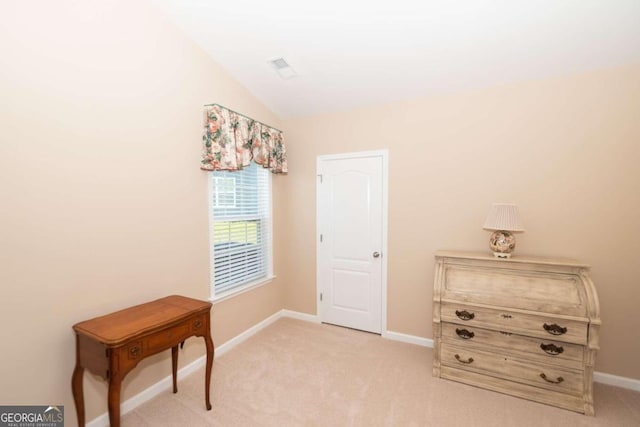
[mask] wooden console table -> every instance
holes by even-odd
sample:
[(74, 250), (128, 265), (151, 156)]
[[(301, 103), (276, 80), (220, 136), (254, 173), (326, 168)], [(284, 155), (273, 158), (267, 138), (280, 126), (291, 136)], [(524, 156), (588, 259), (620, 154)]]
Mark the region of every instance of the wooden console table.
[(202, 336), (206, 344), (205, 401), (207, 410), (211, 410), (210, 395), (210, 381), (214, 352), (214, 347), (210, 332), (210, 317), (211, 303), (181, 296), (173, 295), (79, 323), (73, 326), (76, 336), (76, 364), (72, 378), (72, 388), (79, 426), (85, 426), (85, 418), (83, 388), (83, 373), (85, 368), (109, 381), (108, 394), (108, 408), (111, 427), (120, 427), (120, 393), (122, 380), (141, 360), (149, 356), (171, 348), (172, 358), (173, 392), (177, 392), (177, 377), (178, 345), (191, 336)]

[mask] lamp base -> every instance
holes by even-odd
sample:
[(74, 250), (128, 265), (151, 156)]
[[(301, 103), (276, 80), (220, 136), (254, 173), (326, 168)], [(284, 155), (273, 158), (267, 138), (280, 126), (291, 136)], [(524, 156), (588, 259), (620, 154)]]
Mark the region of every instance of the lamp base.
[(490, 249), (494, 252), (494, 256), (498, 258), (509, 258), (511, 253), (514, 249), (516, 244), (515, 237), (511, 232), (502, 230), (496, 230), (491, 234), (490, 239)]

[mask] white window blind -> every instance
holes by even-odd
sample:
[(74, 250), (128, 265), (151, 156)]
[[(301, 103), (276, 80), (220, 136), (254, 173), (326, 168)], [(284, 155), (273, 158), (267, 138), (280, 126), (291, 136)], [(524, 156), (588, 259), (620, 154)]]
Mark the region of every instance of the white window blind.
[(241, 289), (258, 281), (271, 277), (271, 201), (270, 175), (268, 171), (252, 162), (250, 166), (236, 172), (218, 171), (210, 173), (210, 185), (211, 243), (212, 297), (220, 296)]
[(214, 208), (235, 208), (236, 198), (235, 177), (214, 176), (213, 178), (215, 191), (213, 193), (213, 198)]

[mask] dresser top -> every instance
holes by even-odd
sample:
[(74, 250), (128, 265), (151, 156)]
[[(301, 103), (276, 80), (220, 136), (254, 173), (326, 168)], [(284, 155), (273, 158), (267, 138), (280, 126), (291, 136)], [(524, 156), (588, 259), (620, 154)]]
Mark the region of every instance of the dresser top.
[(563, 266), (583, 268), (590, 268), (590, 266), (573, 259), (565, 258), (539, 257), (520, 255), (513, 255), (509, 258), (500, 258), (494, 257), (492, 253), (488, 252), (453, 251), (441, 250), (435, 253), (435, 257), (441, 257), (467, 259), (471, 259), (489, 261), (496, 261), (507, 264), (510, 263), (521, 263), (545, 265), (558, 266)]
[(133, 336), (159, 329), (167, 325), (178, 322), (197, 312), (210, 310), (212, 303), (177, 295), (170, 296), (98, 317), (75, 324), (73, 328), (76, 332), (89, 336), (107, 345), (116, 346), (126, 341)]

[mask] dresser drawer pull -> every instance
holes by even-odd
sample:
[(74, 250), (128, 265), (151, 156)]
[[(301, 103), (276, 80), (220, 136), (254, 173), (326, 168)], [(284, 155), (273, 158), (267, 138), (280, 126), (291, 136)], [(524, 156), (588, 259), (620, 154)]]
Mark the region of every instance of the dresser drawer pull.
[(475, 318), (475, 314), (473, 313), (471, 313), (465, 310), (460, 311), (456, 310), (455, 312), (456, 316), (462, 320), (466, 321), (471, 320)]
[(559, 325), (555, 324), (550, 325), (544, 322), (543, 327), (549, 334), (556, 335), (561, 335), (566, 333), (568, 328), (564, 327), (560, 327)]
[(512, 334), (513, 333), (503, 331), (499, 331), (500, 334), (507, 336), (511, 336)]
[(201, 319), (197, 319), (194, 323), (194, 328), (197, 329), (201, 327), (202, 325), (202, 321)]
[(547, 344), (541, 343), (540, 348), (546, 353), (553, 356), (561, 354), (564, 350), (562, 346), (557, 346), (552, 343)]
[(461, 363), (467, 364), (471, 364), (474, 360), (474, 359), (470, 357), (466, 361), (461, 359), (461, 357), (457, 354), (456, 353), (454, 357)]
[(506, 319), (511, 319), (512, 317), (512, 315), (508, 314), (502, 314), (501, 316)]
[(557, 379), (556, 380), (548, 379), (546, 375), (543, 373), (541, 373), (540, 376), (542, 379), (549, 383), (558, 384), (562, 383), (565, 380), (561, 377), (557, 377)]
[(466, 329), (460, 329), (456, 328), (456, 334), (461, 338), (466, 340), (471, 339), (475, 336), (475, 333)]

